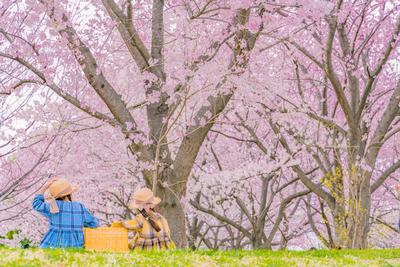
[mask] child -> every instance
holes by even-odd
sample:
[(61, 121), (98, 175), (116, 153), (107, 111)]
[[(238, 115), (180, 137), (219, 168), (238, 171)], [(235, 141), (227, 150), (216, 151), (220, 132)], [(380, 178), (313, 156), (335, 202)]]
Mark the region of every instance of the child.
[[(65, 179), (56, 179), (54, 178), (45, 184), (39, 191), (35, 197), (32, 205), (34, 209), (46, 217), (49, 221), (49, 229), (41, 242), (40, 247), (43, 248), (52, 248), (83, 247), (84, 242), (83, 227), (89, 227), (93, 228), (98, 227), (99, 223), (97, 219), (87, 210), (83, 204), (72, 201), (71, 194), (77, 190), (77, 188), (73, 186)], [(48, 189), (49, 203), (45, 203), (44, 198), (44, 194)]]
[(162, 201), (160, 198), (154, 196), (152, 191), (147, 188), (142, 188), (135, 192), (133, 196), (133, 202), (131, 206), (134, 212), (134, 218), (130, 220), (122, 222), (122, 225), (129, 230), (136, 232), (135, 236), (130, 242), (130, 249), (150, 250), (152, 249), (159, 250), (175, 248), (174, 244), (170, 237), (170, 230), (167, 221), (161, 214), (154, 212), (153, 208)]

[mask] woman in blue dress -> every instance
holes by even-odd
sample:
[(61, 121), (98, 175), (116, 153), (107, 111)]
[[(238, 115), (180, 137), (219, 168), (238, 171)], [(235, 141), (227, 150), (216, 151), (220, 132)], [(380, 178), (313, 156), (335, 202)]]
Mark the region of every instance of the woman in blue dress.
[[(84, 240), (83, 227), (95, 228), (99, 226), (99, 222), (87, 209), (82, 203), (72, 201), (71, 194), (77, 190), (77, 188), (73, 186), (65, 179), (52, 179), (43, 186), (35, 197), (32, 204), (33, 208), (47, 218), (49, 222), (49, 229), (43, 238), (40, 244), (40, 248), (66, 248), (70, 247), (81, 248), (84, 244)], [(47, 190), (46, 199), (46, 203), (44, 195)]]

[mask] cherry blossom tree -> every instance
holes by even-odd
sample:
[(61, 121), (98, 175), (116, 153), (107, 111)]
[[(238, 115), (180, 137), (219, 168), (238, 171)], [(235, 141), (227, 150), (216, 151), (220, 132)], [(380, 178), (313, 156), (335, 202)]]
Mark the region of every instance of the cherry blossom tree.
[[(282, 67), (287, 74), (284, 86), (280, 86), (281, 91), (267, 89), (266, 99), (259, 101), (259, 114), (276, 134), (280, 141), (280, 145), (291, 155), (302, 160), (303, 164), (294, 165), (292, 169), (307, 188), (313, 192), (329, 209), (331, 214), (332, 232), (336, 235), (330, 246), (357, 248), (366, 248), (371, 224), (371, 208), (373, 197), (389, 177), (396, 173), (399, 167), (396, 142), (398, 130), (399, 100), (400, 85), (398, 65), (400, 21), (398, 2), (387, 3), (335, 1), (326, 7), (330, 10), (322, 17), (311, 16), (299, 22), (307, 26), (307, 31), (303, 31), (277, 39), (282, 48), (281, 52), (288, 59)], [(313, 161), (312, 166), (320, 168), (320, 179), (311, 179), (306, 173), (304, 162), (307, 158)], [(268, 101), (273, 97), (274, 101)]]
[[(131, 152), (141, 166), (143, 179), (163, 200), (161, 208), (172, 225), (173, 238), (179, 246), (186, 246), (184, 213), (179, 202), (186, 190), (186, 184), (199, 149), (213, 122), (229, 101), (235, 89), (229, 80), (240, 75), (246, 68), (250, 52), (254, 46), (261, 26), (253, 33), (247, 27), (250, 15), (262, 18), (264, 12), (258, 8), (250, 8), (251, 3), (232, 2), (231, 6), (219, 1), (207, 1), (195, 7), (190, 3), (155, 1), (79, 1), (72, 2), (52, 1), (26, 1), (20, 2), (6, 1), (2, 4), (1, 32), (2, 36), (2, 67), (7, 75), (14, 69), (19, 73), (15, 79), (10, 79), (3, 91), (8, 94), (18, 89), (25, 89), (27, 84), (33, 84), (37, 87), (49, 89), (82, 113), (112, 126), (119, 128)], [(189, 118), (181, 119), (182, 111), (188, 106), (195, 111)], [(123, 82), (111, 79), (122, 69), (127, 72)], [(177, 126), (181, 127), (182, 137), (171, 136), (171, 130)], [(199, 28), (210, 16), (213, 20), (213, 27)], [(201, 71), (206, 65), (220, 63), (217, 68)], [(214, 73), (213, 80), (201, 79), (210, 71)], [(166, 8), (172, 11), (164, 14)], [(82, 21), (84, 13), (87, 19)], [(183, 121), (187, 126), (179, 124)]]

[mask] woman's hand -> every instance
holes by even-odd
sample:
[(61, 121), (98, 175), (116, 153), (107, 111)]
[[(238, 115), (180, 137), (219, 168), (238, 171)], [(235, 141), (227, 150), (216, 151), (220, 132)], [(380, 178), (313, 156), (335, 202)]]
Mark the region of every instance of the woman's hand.
[(121, 221), (113, 221), (110, 225), (110, 227), (123, 227), (123, 222)]
[(52, 178), (46, 182), (38, 192), (38, 193), (43, 195), (48, 188), (50, 187), (53, 182), (57, 180), (57, 178)]
[(148, 213), (149, 217), (153, 219), (154, 221), (157, 217), (153, 210), (151, 208)]

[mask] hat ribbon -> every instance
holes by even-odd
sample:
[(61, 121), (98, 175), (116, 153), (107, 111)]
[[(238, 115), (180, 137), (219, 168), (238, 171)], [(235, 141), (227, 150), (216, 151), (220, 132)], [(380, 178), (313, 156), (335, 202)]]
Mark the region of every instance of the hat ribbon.
[(65, 189), (60, 192), (55, 196), (52, 195), (50, 191), (50, 196), (49, 200), (50, 206), (50, 212), (53, 213), (57, 213), (59, 212), (59, 208), (56, 201), (56, 198), (63, 196), (65, 196), (65, 194), (67, 194), (72, 191), (72, 188), (70, 184), (69, 186), (65, 188)]

